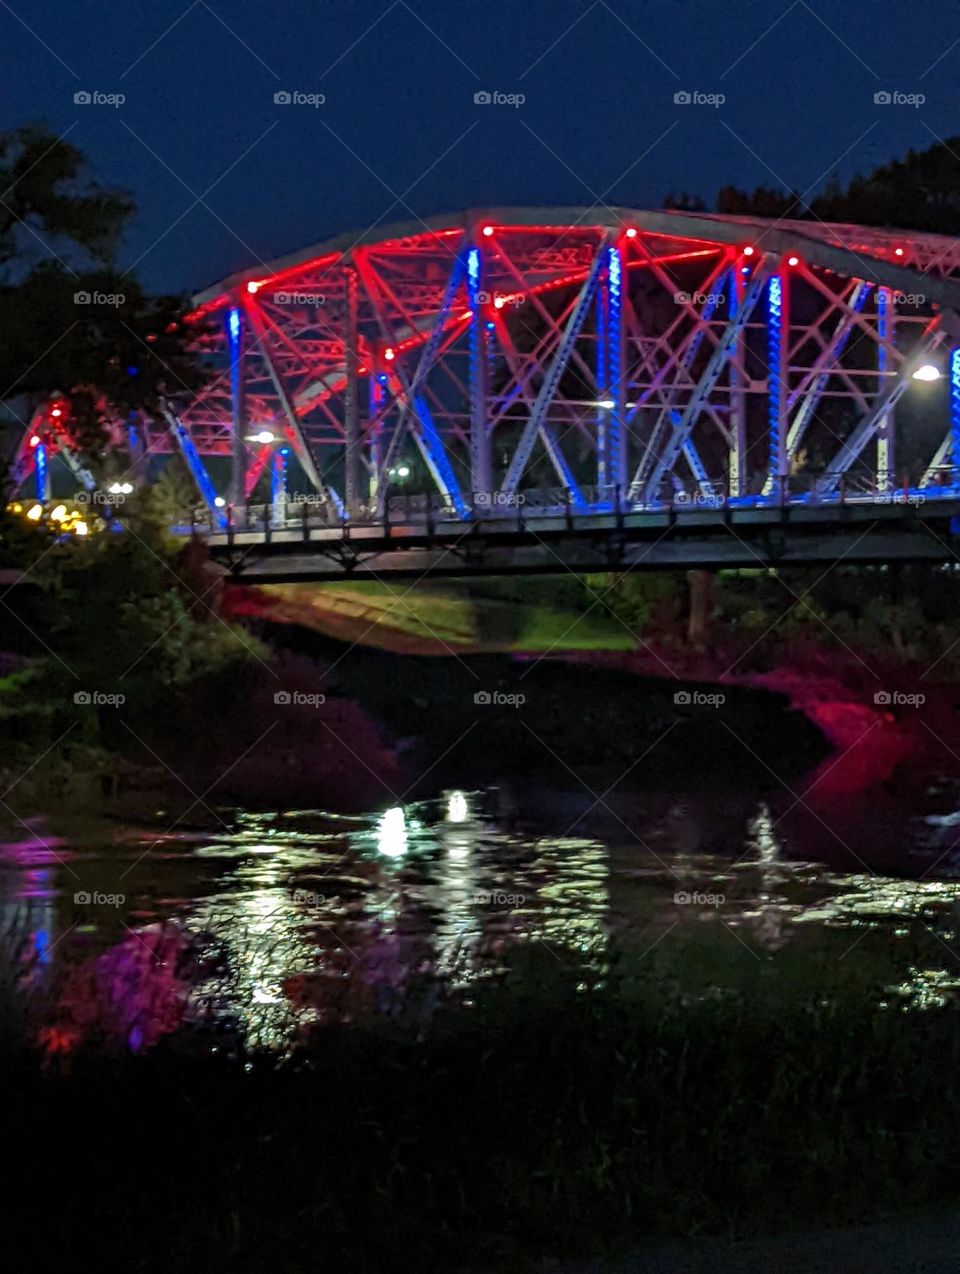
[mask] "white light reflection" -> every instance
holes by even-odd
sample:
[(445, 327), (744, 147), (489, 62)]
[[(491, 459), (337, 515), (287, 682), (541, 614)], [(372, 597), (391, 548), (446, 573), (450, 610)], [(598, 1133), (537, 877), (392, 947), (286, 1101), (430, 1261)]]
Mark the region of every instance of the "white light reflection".
[(379, 819), (377, 830), (377, 847), (380, 853), (387, 857), (394, 858), (404, 857), (408, 850), (407, 831), (403, 807), (393, 807), (385, 812)]
[(466, 796), (460, 789), (449, 792), (446, 819), (449, 823), (465, 823), (469, 817), (469, 808)]

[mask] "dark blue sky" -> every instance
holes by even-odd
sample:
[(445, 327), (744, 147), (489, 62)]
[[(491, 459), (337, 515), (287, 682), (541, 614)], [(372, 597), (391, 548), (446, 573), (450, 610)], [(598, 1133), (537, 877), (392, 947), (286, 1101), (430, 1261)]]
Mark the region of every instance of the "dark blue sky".
[[(141, 208), (124, 257), (154, 289), (196, 290), (234, 271), (340, 232), (476, 204), (658, 204), (669, 189), (698, 192), (710, 202), (720, 185), (785, 184), (814, 189), (834, 170), (845, 176), (960, 132), (960, 4), (953, 0), (544, 0), (136, 0), (0, 0), (0, 71), (3, 77), (3, 128), (39, 118), (86, 150), (102, 178), (132, 190)], [(127, 96), (123, 106), (74, 104), (74, 93), (81, 90)], [(326, 95), (323, 106), (274, 104), (278, 90)], [(526, 95), (523, 106), (474, 104), (479, 90)], [(726, 95), (722, 106), (674, 104), (677, 91)], [(878, 91), (925, 95), (922, 106), (874, 103)]]

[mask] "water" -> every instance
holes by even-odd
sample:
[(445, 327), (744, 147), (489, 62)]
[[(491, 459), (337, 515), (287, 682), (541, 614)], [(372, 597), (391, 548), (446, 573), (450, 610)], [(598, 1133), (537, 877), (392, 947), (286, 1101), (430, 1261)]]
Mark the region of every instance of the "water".
[(721, 939), (762, 956), (788, 942), (815, 943), (827, 929), (848, 930), (852, 960), (865, 933), (879, 928), (901, 943), (932, 934), (943, 959), (917, 963), (891, 998), (910, 1008), (938, 1002), (960, 989), (960, 958), (952, 954), (960, 918), (960, 887), (950, 849), (960, 815), (943, 811), (945, 787), (935, 791), (938, 813), (913, 813), (900, 875), (840, 868), (785, 849), (783, 823), (763, 801), (744, 793), (709, 821), (728, 830), (720, 844), (710, 844), (695, 806), (673, 798), (612, 814), (602, 835), (530, 828), (501, 793), (448, 792), (432, 801), (347, 818), (315, 810), (234, 815), (215, 832), (184, 833), (125, 828), (57, 840), (38, 827), (0, 846), (0, 924), (13, 977), (28, 1008), (24, 1029), (49, 1052), (68, 1052), (84, 1040), (141, 1052), (162, 1040), (190, 1040), (190, 1047), (224, 1049), (239, 1041), (284, 1052), (312, 1025), (344, 1023), (397, 1013), (431, 973), (465, 994), (477, 980), (498, 975), (511, 948), (530, 943), (556, 955), (569, 946), (600, 963), (611, 940), (643, 953), (681, 926), (711, 926)]

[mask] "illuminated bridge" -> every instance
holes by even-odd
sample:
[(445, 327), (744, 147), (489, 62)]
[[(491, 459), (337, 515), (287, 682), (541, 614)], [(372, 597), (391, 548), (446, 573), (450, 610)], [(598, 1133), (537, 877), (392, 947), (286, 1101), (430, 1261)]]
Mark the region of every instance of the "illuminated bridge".
[[(338, 238), (227, 279), (194, 298), (197, 342), (212, 370), (209, 386), (194, 399), (170, 399), (160, 419), (136, 421), (131, 449), (142, 469), (153, 455), (179, 451), (196, 482), (197, 506), (182, 522), (206, 529), (213, 552), (252, 578), (319, 578), (344, 571), (599, 568), (604, 564), (712, 564), (783, 560), (950, 559), (960, 485), (960, 243), (945, 237), (847, 225), (650, 210), (493, 209), (439, 217)], [(82, 457), (71, 456), (67, 429), (48, 418), (33, 421), (17, 462), (22, 480), (60, 450), (82, 476)]]

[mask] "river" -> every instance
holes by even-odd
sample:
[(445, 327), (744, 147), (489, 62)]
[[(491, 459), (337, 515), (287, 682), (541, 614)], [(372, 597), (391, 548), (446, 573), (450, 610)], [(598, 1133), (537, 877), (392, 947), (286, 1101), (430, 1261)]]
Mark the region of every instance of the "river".
[(933, 933), (942, 958), (917, 960), (903, 986), (888, 989), (905, 1008), (935, 1003), (960, 988), (960, 960), (952, 953), (960, 909), (960, 870), (951, 844), (960, 831), (960, 788), (946, 777), (934, 782), (878, 847), (884, 870), (838, 852), (826, 830), (804, 845), (814, 819), (792, 824), (787, 800), (771, 807), (764, 792), (748, 790), (708, 801), (670, 791), (622, 802), (605, 798), (589, 817), (590, 798), (566, 793), (447, 790), (428, 800), (346, 816), (315, 810), (225, 813), (213, 832), (101, 824), (54, 836), (40, 818), (0, 846), (0, 917), (7, 967), (26, 1007), (21, 1027), (49, 1053), (68, 1053), (85, 1042), (115, 1050), (146, 1051), (162, 1041), (221, 1051), (242, 1045), (286, 1052), (311, 1027), (396, 1014), (431, 981), (467, 995), (475, 980), (498, 975), (513, 949), (532, 944), (558, 956), (571, 946), (600, 963), (611, 942), (644, 953), (682, 926), (708, 926), (733, 952), (746, 948), (759, 959), (788, 942), (817, 945), (828, 930), (847, 930), (851, 961), (865, 932), (878, 928), (900, 943)]

